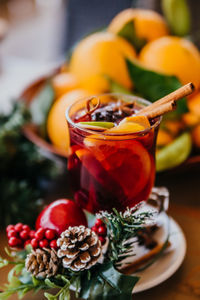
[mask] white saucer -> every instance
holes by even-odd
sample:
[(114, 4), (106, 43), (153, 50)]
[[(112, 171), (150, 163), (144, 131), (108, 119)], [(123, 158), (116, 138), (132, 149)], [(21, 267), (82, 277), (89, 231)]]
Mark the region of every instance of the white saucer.
[[(175, 273), (182, 263), (184, 259), (186, 252), (186, 242), (184, 234), (182, 230), (178, 224), (171, 218), (169, 218), (170, 231), (170, 235), (169, 240), (171, 244), (170, 249), (165, 252), (156, 262), (146, 269), (133, 275), (136, 275), (140, 277), (140, 279), (134, 288), (133, 293), (138, 293), (156, 286), (165, 281)], [(164, 213), (162, 217), (166, 219), (167, 215)], [(167, 224), (166, 222), (163, 223)], [(167, 226), (169, 225), (164, 225)]]

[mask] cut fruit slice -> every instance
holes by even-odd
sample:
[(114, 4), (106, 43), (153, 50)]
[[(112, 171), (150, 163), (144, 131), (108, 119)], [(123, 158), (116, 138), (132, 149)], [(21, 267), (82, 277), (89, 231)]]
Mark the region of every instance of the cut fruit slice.
[(143, 188), (145, 188), (151, 174), (151, 159), (149, 154), (147, 150), (143, 147), (141, 143), (137, 141), (129, 141), (129, 143), (124, 142), (116, 149), (117, 151), (106, 158), (102, 163), (102, 164), (108, 172), (112, 178), (114, 178), (123, 189), (126, 197), (130, 199), (133, 198), (142, 191)]
[[(96, 158), (91, 152), (86, 149), (80, 149), (75, 152), (77, 156), (80, 160), (83, 165), (87, 170), (101, 186), (109, 192), (110, 192), (114, 195), (121, 195), (123, 192), (121, 188), (114, 179), (112, 179), (108, 173), (103, 167), (103, 166)], [(117, 188), (113, 191), (113, 186)]]
[(110, 129), (105, 132), (114, 133), (133, 133), (143, 131), (145, 128), (141, 125), (137, 123), (130, 122), (124, 123)]
[(147, 117), (145, 116), (129, 116), (131, 117), (127, 117), (123, 119), (120, 123), (121, 124), (129, 122), (131, 122), (139, 124), (146, 128), (150, 128), (151, 126), (149, 121)]
[(108, 130), (105, 132), (114, 133), (133, 133), (142, 131), (146, 129), (150, 129), (151, 127), (151, 126), (147, 117), (143, 116), (131, 116), (123, 119), (119, 124), (119, 125)]
[(100, 122), (93, 121), (89, 122), (79, 122), (78, 124), (79, 126), (87, 128), (89, 126), (87, 125), (92, 126), (93, 126), (104, 129), (106, 128), (108, 129), (114, 127), (114, 123), (112, 122)]
[[(106, 141), (91, 139), (88, 136), (84, 141), (85, 145), (87, 145), (90, 155), (94, 156), (101, 166), (106, 172), (107, 176), (114, 180), (115, 184), (121, 187), (128, 198), (132, 198), (140, 192), (144, 188), (148, 181), (151, 174), (151, 160), (150, 155), (140, 142), (133, 139), (132, 140), (114, 141)], [(88, 169), (92, 168), (88, 159), (84, 159), (84, 163), (86, 164)], [(79, 152), (77, 155), (80, 156)]]
[(157, 152), (156, 157), (156, 167), (157, 171), (161, 171), (169, 169), (177, 166), (184, 162), (186, 160), (190, 153), (192, 148), (192, 142), (190, 134), (186, 132), (187, 133), (184, 133), (176, 139), (169, 145), (164, 147), (164, 148)]

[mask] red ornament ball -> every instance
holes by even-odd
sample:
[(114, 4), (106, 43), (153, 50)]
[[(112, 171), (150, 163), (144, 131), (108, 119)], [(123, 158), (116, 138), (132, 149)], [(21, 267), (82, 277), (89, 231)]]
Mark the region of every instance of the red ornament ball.
[(74, 201), (66, 199), (61, 199), (55, 201), (46, 207), (40, 214), (37, 219), (36, 224), (36, 229), (42, 228), (47, 229), (51, 229), (55, 230), (58, 234), (60, 234), (64, 231), (70, 226), (76, 226), (83, 225), (87, 226), (87, 221), (85, 215), (83, 211)]

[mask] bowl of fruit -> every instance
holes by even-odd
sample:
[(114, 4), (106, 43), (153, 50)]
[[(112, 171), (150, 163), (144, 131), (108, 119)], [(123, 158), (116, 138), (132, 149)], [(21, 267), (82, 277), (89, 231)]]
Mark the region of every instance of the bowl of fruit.
[(176, 111), (171, 112), (163, 118), (158, 135), (156, 153), (157, 171), (174, 170), (182, 170), (187, 166), (199, 166), (200, 160), (200, 52), (193, 42), (185, 37), (175, 36), (163, 16), (151, 10), (137, 9), (132, 8), (123, 11), (114, 17), (106, 29), (89, 35), (81, 40), (73, 50), (70, 59), (62, 64), (57, 70), (44, 78), (38, 80), (25, 89), (20, 98), (27, 104), (31, 117), (31, 122), (24, 127), (24, 133), (29, 139), (40, 147), (60, 157), (68, 158), (69, 149), (69, 129), (66, 121), (65, 112), (70, 105), (83, 98), (104, 93), (121, 93), (146, 99), (152, 103), (189, 82), (193, 82), (196, 90), (192, 95), (179, 100)]

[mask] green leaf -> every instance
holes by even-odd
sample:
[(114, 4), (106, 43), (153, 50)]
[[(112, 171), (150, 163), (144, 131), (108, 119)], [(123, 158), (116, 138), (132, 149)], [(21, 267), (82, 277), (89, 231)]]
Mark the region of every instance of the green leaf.
[(164, 15), (167, 20), (171, 30), (173, 34), (180, 36), (184, 36), (189, 34), (191, 27), (191, 17), (189, 7), (187, 1), (188, 0), (162, 0), (162, 7)]
[(19, 278), (22, 284), (23, 283), (24, 285), (29, 284), (33, 284), (33, 287), (36, 283), (35, 279), (31, 274), (31, 273), (27, 271), (25, 267), (22, 269), (21, 276), (19, 276)]
[(54, 100), (54, 92), (53, 88), (49, 82), (46, 83), (46, 84), (39, 93), (32, 101), (30, 105), (30, 110), (33, 122), (39, 126), (41, 131), (41, 133), (44, 137), (46, 134), (46, 122), (49, 111)]
[(45, 279), (45, 283), (48, 287), (53, 288), (59, 288), (61, 287), (57, 285), (49, 279)]
[(135, 28), (134, 21), (132, 20), (128, 22), (127, 22), (118, 33), (119, 36), (124, 38), (125, 39), (134, 46), (134, 48), (138, 51), (146, 44), (146, 40), (138, 37), (136, 33)]
[(24, 267), (24, 263), (20, 263), (18, 264), (9, 271), (8, 276), (8, 282), (12, 282), (14, 275), (14, 274), (18, 275), (22, 270)]
[(6, 291), (1, 293), (0, 291), (0, 300), (5, 300), (9, 298), (13, 293), (12, 291)]
[(18, 293), (18, 298), (21, 299), (24, 297), (27, 292), (30, 292), (28, 291), (30, 290), (28, 286), (27, 288), (25, 288), (22, 290), (18, 291), (17, 295)]
[[(161, 98), (177, 89), (181, 87), (180, 81), (174, 76), (166, 75), (149, 70), (137, 63), (128, 59), (126, 59), (128, 70), (131, 78), (134, 84), (136, 91), (140, 94), (146, 99), (153, 102)], [(177, 109), (173, 112), (177, 115), (183, 114), (188, 111), (186, 99), (185, 98), (178, 101)]]
[(45, 291), (44, 296), (49, 300), (57, 300), (57, 297), (53, 295), (46, 292)]
[(184, 162), (188, 157), (190, 154), (192, 147), (192, 142), (190, 133), (186, 132), (185, 132), (171, 143), (160, 150), (158, 152), (156, 155), (156, 167), (157, 171), (163, 171), (177, 166)]
[(69, 300), (70, 298), (70, 293), (69, 289), (65, 290), (67, 289), (63, 290), (63, 291), (59, 296), (59, 300)]
[(118, 299), (132, 299), (132, 291), (135, 285), (139, 279), (138, 277), (128, 276), (121, 273), (117, 271), (114, 267), (112, 263), (107, 263), (109, 264), (104, 264), (99, 267), (96, 273), (92, 274), (91, 280), (88, 280), (85, 275), (82, 279), (81, 286), (80, 297), (84, 299), (97, 300), (101, 300), (114, 299), (114, 297)]
[(114, 267), (112, 263), (110, 263), (106, 265), (103, 265), (100, 271), (101, 276), (103, 277), (105, 281), (107, 281), (109, 285), (110, 285), (121, 293), (121, 294), (126, 295), (131, 297), (133, 288), (138, 281), (139, 279), (139, 277), (125, 275), (117, 271)]
[[(32, 280), (34, 287), (36, 287), (40, 285), (41, 285), (41, 280), (38, 280), (36, 277), (32, 276)], [(45, 279), (45, 283), (46, 285), (46, 281)]]

